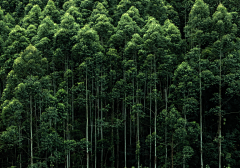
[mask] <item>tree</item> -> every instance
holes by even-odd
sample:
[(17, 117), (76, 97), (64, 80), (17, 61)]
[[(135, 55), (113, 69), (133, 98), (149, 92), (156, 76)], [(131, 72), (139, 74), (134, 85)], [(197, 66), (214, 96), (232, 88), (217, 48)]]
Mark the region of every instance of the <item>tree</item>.
[(165, 36), (164, 38), (164, 31), (162, 27), (156, 19), (152, 17), (149, 17), (145, 27), (143, 29), (147, 30), (146, 31), (146, 32), (143, 36), (144, 44), (147, 49), (148, 47), (148, 51), (147, 54), (153, 56), (154, 78), (154, 91), (153, 89), (154, 95), (155, 111), (154, 117), (154, 121), (155, 141), (155, 156), (154, 167), (156, 167), (157, 163), (157, 150), (156, 152), (157, 142), (156, 138), (157, 132), (156, 126), (157, 114), (157, 99), (158, 95), (157, 88), (157, 75), (158, 77), (157, 67), (160, 65), (156, 63), (159, 62), (163, 56), (163, 52), (166, 47), (167, 42), (168, 44), (168, 40)]
[[(203, 147), (202, 132), (203, 126), (202, 128), (203, 123), (202, 118), (202, 90), (201, 71), (201, 51), (200, 49), (203, 48), (203, 49), (207, 46), (209, 46), (209, 39), (208, 37), (210, 32), (211, 18), (208, 16), (210, 15), (209, 6), (201, 0), (197, 0), (199, 1), (196, 1), (191, 10), (189, 16), (189, 21), (186, 27), (185, 26), (185, 30), (187, 34), (188, 40), (191, 44), (192, 47), (198, 47), (199, 49), (199, 60), (198, 59), (199, 65), (199, 85), (200, 89), (199, 87), (200, 94), (199, 92), (200, 120), (200, 144), (201, 164), (201, 168), (203, 168)], [(192, 65), (195, 66), (197, 65)]]
[[(130, 107), (130, 110), (132, 109), (132, 113), (131, 110), (130, 113), (131, 119), (132, 117), (135, 118), (135, 113), (137, 116), (137, 121), (136, 148), (136, 154), (138, 168), (140, 165), (140, 139), (139, 134), (140, 136), (139, 129), (140, 125), (139, 120), (140, 116), (143, 116), (142, 105), (138, 98), (141, 97), (137, 94), (139, 94), (138, 86), (143, 83), (138, 82), (142, 80), (142, 75), (140, 75), (137, 79), (138, 73), (140, 74), (142, 73), (140, 72), (138, 72), (138, 59), (139, 57), (138, 52), (141, 48), (143, 43), (143, 41), (139, 34), (138, 35), (137, 33), (133, 35), (131, 41), (128, 42), (125, 50), (124, 55), (129, 59), (125, 64), (124, 66), (126, 67), (126, 72), (125, 72), (128, 79), (127, 82), (130, 79), (132, 79), (132, 87), (133, 91), (132, 100), (133, 103), (129, 104), (133, 107)], [(136, 93), (136, 101), (134, 96), (135, 88), (134, 81), (136, 81), (137, 88)], [(130, 130), (131, 132), (131, 128), (130, 126)], [(130, 138), (130, 142), (131, 144), (131, 140)], [(132, 55), (132, 59), (131, 57)], [(131, 120), (130, 121), (131, 124)]]
[(106, 17), (108, 16), (108, 12), (102, 4), (103, 3), (98, 3), (92, 13), (89, 19), (94, 29), (95, 30), (97, 31), (100, 38), (101, 44), (104, 47), (108, 41), (114, 30), (114, 26), (111, 24), (112, 20), (110, 17)]
[(240, 60), (239, 17), (238, 0), (213, 0), (186, 0), (182, 1), (174, 0), (57, 0), (35, 0), (11, 1), (1, 0), (0, 5), (0, 93), (1, 97), (0, 134), (0, 167), (74, 167), (78, 166), (99, 167), (155, 167), (159, 166), (166, 167), (209, 167), (239, 167), (239, 126)]
[[(172, 79), (174, 75), (174, 72), (177, 67), (177, 66), (182, 60), (183, 50), (182, 52), (181, 48), (183, 44), (181, 37), (180, 31), (174, 23), (173, 23), (168, 19), (164, 22), (163, 29), (164, 29), (165, 37), (169, 40), (167, 44), (167, 49), (165, 50), (165, 54), (162, 59), (163, 59), (162, 63), (159, 67), (161, 71), (160, 72), (161, 77), (162, 81), (162, 85), (163, 85), (161, 89), (163, 94), (164, 94), (165, 104), (165, 110), (169, 109), (168, 108), (168, 97), (170, 93), (169, 85), (171, 84)], [(165, 147), (166, 151), (165, 156), (165, 166), (167, 166), (167, 139), (167, 124), (165, 127)]]
[[(140, 28), (137, 25), (127, 13), (126, 13), (124, 14), (123, 14), (120, 20), (116, 29), (116, 33), (111, 36), (108, 42), (108, 45), (113, 48), (114, 46), (118, 46), (119, 52), (122, 56), (123, 62), (127, 61), (124, 55), (124, 51), (126, 47), (127, 43), (130, 39), (131, 37), (134, 33), (138, 33), (140, 32)], [(125, 167), (127, 167), (126, 148), (126, 106), (124, 103), (124, 101), (126, 97), (126, 93), (125, 91), (124, 96), (122, 103), (123, 114), (123, 120), (125, 121), (124, 130), (125, 130), (124, 133), (124, 155)], [(123, 70), (123, 80), (126, 81), (125, 72), (125, 67)]]
[(41, 14), (40, 19), (42, 20), (47, 16), (49, 16), (53, 22), (59, 24), (60, 22), (60, 13), (58, 9), (56, 7), (54, 1), (50, 0), (47, 3), (47, 4), (44, 8)]
[(2, 64), (0, 73), (2, 77), (1, 77), (3, 89), (5, 86), (6, 78), (8, 73), (11, 71), (14, 60), (18, 57), (20, 52), (24, 50), (29, 44), (30, 43), (28, 38), (25, 36), (27, 36), (26, 32), (27, 33), (25, 29), (17, 25), (10, 33), (7, 40), (5, 42), (4, 53), (1, 57), (1, 64)]
[[(85, 25), (84, 27), (79, 30), (77, 35), (76, 38), (77, 43), (73, 46), (72, 51), (74, 55), (75, 56), (79, 55), (82, 56), (77, 58), (83, 63), (79, 67), (84, 69), (83, 74), (85, 71), (85, 76), (84, 74), (83, 79), (85, 79), (85, 96), (86, 106), (85, 104), (86, 110), (86, 120), (87, 118), (86, 127), (86, 140), (88, 144), (88, 128), (89, 127), (88, 122), (88, 102), (89, 104), (88, 97), (88, 81), (89, 71), (93, 70), (94, 66), (93, 66), (95, 61), (96, 66), (99, 67), (99, 63), (101, 62), (102, 56), (103, 47), (100, 45), (99, 38), (96, 31), (92, 29), (89, 25)], [(86, 155), (87, 161), (87, 165), (89, 168), (89, 152), (88, 145), (87, 146), (87, 151)]]
[[(15, 106), (16, 110), (14, 110), (19, 117), (20, 121), (17, 121), (19, 128), (19, 140), (21, 139), (21, 135), (20, 130), (22, 129), (21, 126), (21, 120), (23, 113), (20, 111), (27, 110), (25, 111), (30, 111), (30, 113), (28, 112), (30, 120), (30, 135), (31, 151), (30, 149), (31, 157), (31, 166), (33, 166), (33, 128), (32, 124), (33, 116), (33, 111), (34, 93), (36, 93), (38, 86), (38, 78), (42, 76), (44, 73), (44, 68), (46, 64), (46, 59), (42, 59), (35, 47), (34, 48), (31, 44), (24, 52), (20, 54), (20, 58), (19, 56), (14, 62), (13, 69), (10, 74), (9, 72), (8, 85), (11, 86), (4, 90), (4, 93), (2, 97), (2, 101), (5, 101), (10, 100), (13, 102), (15, 102), (19, 104)], [(13, 94), (7, 95), (9, 93), (8, 89), (11, 89), (12, 86), (14, 90), (15, 90)], [(13, 84), (12, 82), (13, 80), (17, 81)], [(6, 106), (5, 104), (4, 107)], [(19, 143), (21, 142), (20, 140)]]
[(218, 117), (218, 142), (219, 168), (223, 167), (222, 166), (222, 162), (221, 158), (222, 152), (222, 142), (221, 144), (222, 138), (222, 75), (227, 75), (223, 72), (222, 74), (222, 63), (223, 65), (222, 59), (226, 58), (231, 50), (232, 50), (234, 46), (231, 42), (235, 37), (235, 35), (237, 32), (236, 25), (232, 23), (232, 17), (231, 13), (228, 13), (226, 8), (221, 4), (220, 3), (216, 11), (213, 15), (212, 17), (213, 23), (213, 31), (217, 31), (217, 36), (216, 40), (213, 44), (213, 51), (214, 55), (219, 55), (218, 63), (219, 69), (219, 75), (217, 75), (217, 79), (219, 80), (219, 102), (218, 106), (219, 110)]
[(41, 8), (37, 5), (34, 5), (28, 13), (28, 15), (26, 15), (20, 23), (20, 24), (23, 28), (27, 29), (27, 27), (31, 24), (35, 26), (36, 27), (38, 27), (40, 23)]

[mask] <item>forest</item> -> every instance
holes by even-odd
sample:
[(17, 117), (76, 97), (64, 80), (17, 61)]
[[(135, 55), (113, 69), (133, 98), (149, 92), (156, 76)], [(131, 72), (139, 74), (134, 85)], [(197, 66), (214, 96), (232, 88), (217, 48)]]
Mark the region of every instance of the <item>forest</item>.
[(0, 167), (5, 168), (149, 168), (240, 168), (240, 22), (240, 0), (71, 0), (0, 0)]

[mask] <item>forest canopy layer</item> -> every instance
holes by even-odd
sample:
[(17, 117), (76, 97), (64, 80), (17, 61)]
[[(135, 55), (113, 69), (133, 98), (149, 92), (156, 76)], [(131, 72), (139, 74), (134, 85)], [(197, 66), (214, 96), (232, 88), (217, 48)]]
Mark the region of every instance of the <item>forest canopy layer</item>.
[(240, 4), (238, 0), (86, 0), (0, 0), (0, 142), (0, 167), (37, 168), (76, 168), (80, 167), (105, 168), (139, 167), (160, 168), (193, 168), (222, 167), (235, 168), (240, 167), (240, 40)]

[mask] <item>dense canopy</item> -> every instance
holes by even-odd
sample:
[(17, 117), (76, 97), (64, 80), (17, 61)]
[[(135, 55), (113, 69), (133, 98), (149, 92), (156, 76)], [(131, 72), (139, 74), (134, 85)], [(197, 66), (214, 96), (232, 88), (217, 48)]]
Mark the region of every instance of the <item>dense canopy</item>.
[(238, 0), (102, 0), (0, 0), (0, 168), (11, 168), (76, 168), (80, 167), (105, 168), (139, 167), (152, 168), (195, 168), (223, 167), (234, 168), (240, 167), (240, 21), (240, 4)]

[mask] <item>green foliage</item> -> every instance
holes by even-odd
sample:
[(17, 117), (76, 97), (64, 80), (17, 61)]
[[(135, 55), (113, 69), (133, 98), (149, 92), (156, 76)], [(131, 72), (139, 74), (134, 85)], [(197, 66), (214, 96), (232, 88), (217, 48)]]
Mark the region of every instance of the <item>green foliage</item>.
[[(88, 161), (90, 167), (156, 167), (178, 167), (199, 167), (201, 158), (200, 148), (200, 128), (202, 123), (203, 167), (233, 167), (239, 167), (239, 143), (240, 129), (239, 125), (240, 67), (239, 8), (240, 3), (236, 0), (222, 0), (221, 2), (209, 0), (120, 0), (34, 0), (12, 1), (0, 0), (0, 107), (1, 111), (0, 120), (0, 139), (1, 167), (86, 167)], [(221, 141), (221, 164), (218, 153), (220, 139)], [(222, 124), (218, 125), (220, 117)], [(218, 135), (221, 127), (221, 136)]]

